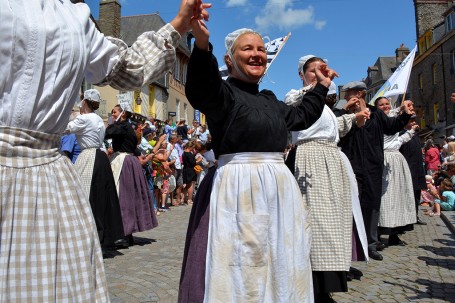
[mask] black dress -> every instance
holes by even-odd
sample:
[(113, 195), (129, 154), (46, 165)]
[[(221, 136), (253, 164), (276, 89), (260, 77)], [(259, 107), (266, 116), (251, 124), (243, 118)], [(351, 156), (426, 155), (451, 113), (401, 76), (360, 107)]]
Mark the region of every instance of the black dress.
[(400, 151), (403, 155), (407, 161), (412, 176), (412, 180), (414, 192), (414, 196), (416, 205), (416, 214), (420, 203), (420, 196), (421, 190), (427, 188), (425, 180), (425, 170), (424, 170), (422, 154), (420, 139), (418, 136), (414, 136), (410, 141), (402, 145)]
[(194, 167), (196, 164), (196, 160), (194, 155), (193, 153), (184, 151), (183, 156), (182, 154), (183, 166), (182, 174), (183, 178), (183, 183), (186, 184), (192, 181), (196, 181), (197, 179), (197, 175), (194, 169)]
[[(318, 84), (313, 91), (307, 93), (302, 103), (296, 107), (292, 107), (280, 102), (272, 92), (268, 90), (259, 91), (258, 85), (244, 82), (234, 78), (228, 78), (225, 82), (221, 79), (218, 69), (218, 64), (211, 51), (203, 51), (195, 47), (190, 58), (186, 87), (186, 95), (192, 106), (205, 114), (210, 128), (213, 149), (217, 159), (220, 155), (247, 152), (279, 152), (283, 153), (287, 145), (288, 131), (293, 130), (297, 131), (308, 128), (321, 116), (328, 88)], [(204, 301), (205, 275), (205, 268), (210, 202), (210, 198), (215, 168), (211, 168), (199, 187), (194, 201), (187, 233), (179, 290), (179, 302), (200, 302)]]

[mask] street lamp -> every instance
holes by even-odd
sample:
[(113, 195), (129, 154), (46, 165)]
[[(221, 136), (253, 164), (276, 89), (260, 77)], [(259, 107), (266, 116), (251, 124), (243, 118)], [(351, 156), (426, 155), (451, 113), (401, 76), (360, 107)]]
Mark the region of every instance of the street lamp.
[(135, 100), (135, 101), (137, 105), (141, 105), (142, 101), (142, 100), (140, 96), (138, 96)]

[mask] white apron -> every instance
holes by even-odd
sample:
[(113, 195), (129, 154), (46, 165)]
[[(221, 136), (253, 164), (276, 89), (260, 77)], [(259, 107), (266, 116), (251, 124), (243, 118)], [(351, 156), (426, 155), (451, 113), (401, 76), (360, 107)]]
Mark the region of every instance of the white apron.
[(238, 154), (222, 155), (219, 159), (219, 166), (215, 175), (210, 201), (210, 216), (206, 265), (204, 302), (297, 302), (313, 302), (313, 291), (310, 260), (311, 234), (310, 216), (303, 203), (301, 193), (294, 177), (284, 163), (282, 153), (239, 153)]

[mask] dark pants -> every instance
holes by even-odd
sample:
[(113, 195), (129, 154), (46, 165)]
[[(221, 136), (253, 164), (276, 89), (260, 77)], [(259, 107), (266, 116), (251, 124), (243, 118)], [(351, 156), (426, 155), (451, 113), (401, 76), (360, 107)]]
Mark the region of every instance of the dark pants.
[(378, 231), (378, 225), (380, 213), (380, 211), (376, 209), (361, 207), (367, 238), (368, 244), (368, 249), (371, 253), (371, 251), (376, 251), (376, 245), (379, 244)]
[(421, 190), (417, 189), (418, 190), (414, 190), (415, 205), (416, 209), (416, 215), (418, 219), (418, 212), (420, 204), (420, 202)]

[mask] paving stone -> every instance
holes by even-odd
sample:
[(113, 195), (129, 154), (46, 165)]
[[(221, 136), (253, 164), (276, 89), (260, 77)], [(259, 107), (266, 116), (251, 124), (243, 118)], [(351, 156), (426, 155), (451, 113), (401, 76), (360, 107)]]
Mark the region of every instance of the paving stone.
[[(397, 246), (388, 247), (383, 251), (384, 261), (353, 262), (352, 266), (362, 271), (364, 275), (361, 279), (348, 282), (349, 291), (345, 293), (336, 293), (332, 296), (339, 303), (359, 302), (364, 303), (396, 302), (401, 303), (411, 302), (430, 303), (455, 302), (455, 238), (440, 218), (422, 216), (428, 225), (416, 225), (414, 230), (399, 237), (409, 244), (403, 247)], [(104, 260), (108, 285), (112, 303), (147, 303), (151, 302), (170, 303), (177, 303), (179, 280), (188, 220), (192, 207), (178, 207), (159, 216), (159, 226), (151, 231), (134, 234), (137, 245), (113, 252)]]

